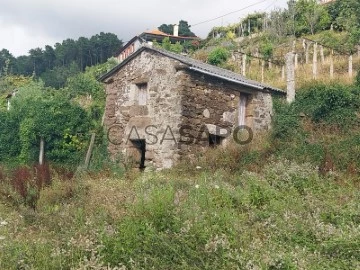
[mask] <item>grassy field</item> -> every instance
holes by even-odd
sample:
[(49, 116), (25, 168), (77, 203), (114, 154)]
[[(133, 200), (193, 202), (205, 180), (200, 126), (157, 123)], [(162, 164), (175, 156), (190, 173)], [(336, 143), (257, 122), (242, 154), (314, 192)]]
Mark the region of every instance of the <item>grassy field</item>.
[(335, 172), (321, 177), (318, 169), (309, 164), (299, 164), (286, 160), (270, 160), (259, 172), (241, 171), (232, 174), (221, 169), (210, 171), (206, 169), (195, 169), (188, 173), (179, 174), (180, 168), (159, 173), (129, 174), (116, 178), (84, 174), (68, 181), (54, 179), (52, 186), (41, 190), (36, 212), (24, 206), (14, 207), (1, 200), (0, 207), (0, 269), (7, 269), (353, 269), (360, 268), (360, 207), (359, 178), (346, 176)]

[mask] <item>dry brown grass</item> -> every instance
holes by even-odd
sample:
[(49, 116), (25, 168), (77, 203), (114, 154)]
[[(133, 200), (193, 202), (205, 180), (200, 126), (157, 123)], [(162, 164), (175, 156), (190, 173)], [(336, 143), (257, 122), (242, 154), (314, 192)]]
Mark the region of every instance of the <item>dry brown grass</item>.
[[(296, 72), (296, 88), (299, 89), (315, 82), (320, 82), (328, 84), (336, 82), (336, 83), (347, 84), (352, 84), (356, 75), (356, 71), (360, 69), (360, 57), (355, 54), (353, 58), (353, 73), (352, 77), (349, 76), (348, 65), (349, 63), (348, 56), (340, 55), (334, 56), (334, 77), (330, 78), (330, 60), (327, 56), (322, 64), (320, 56), (318, 59), (318, 74), (316, 80), (313, 77), (312, 55), (310, 54), (309, 58), (310, 62), (309, 64), (305, 64), (303, 59), (299, 58), (299, 63)], [(286, 89), (286, 78), (282, 78), (282, 68), (279, 66), (273, 65), (271, 69), (267, 66), (266, 66), (264, 74), (264, 81), (262, 82), (281, 89)], [(246, 76), (251, 79), (259, 81), (262, 81), (261, 68), (261, 61), (257, 59), (252, 59), (248, 65)]]

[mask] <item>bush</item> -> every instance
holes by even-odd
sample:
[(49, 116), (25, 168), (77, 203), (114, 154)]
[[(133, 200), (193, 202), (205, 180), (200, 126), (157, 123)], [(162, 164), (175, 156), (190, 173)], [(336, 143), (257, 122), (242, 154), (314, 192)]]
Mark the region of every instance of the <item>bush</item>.
[(215, 65), (217, 66), (222, 64), (227, 61), (230, 55), (229, 51), (225, 48), (221, 47), (217, 47), (209, 54), (208, 59), (207, 59), (210, 64)]
[(297, 112), (302, 112), (311, 117), (311, 120), (317, 123), (322, 122), (329, 124), (333, 124), (343, 128), (347, 128), (359, 122), (356, 112), (360, 107), (360, 91), (353, 86), (317, 84), (301, 91), (300, 90), (294, 105)]
[(274, 102), (274, 106), (275, 114), (273, 122), (273, 127), (272, 134), (273, 138), (283, 139), (285, 138), (289, 138), (297, 134), (301, 131), (300, 126), (300, 118), (293, 105), (290, 105), (283, 100), (275, 99)]
[(358, 87), (360, 87), (360, 68), (357, 73), (357, 75), (355, 79), (355, 85)]

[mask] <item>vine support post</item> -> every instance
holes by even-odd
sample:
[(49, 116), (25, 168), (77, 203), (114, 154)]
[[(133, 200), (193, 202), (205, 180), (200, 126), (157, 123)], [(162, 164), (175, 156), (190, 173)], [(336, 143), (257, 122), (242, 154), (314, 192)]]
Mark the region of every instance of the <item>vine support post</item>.
[(44, 154), (45, 144), (44, 139), (42, 136), (40, 139), (40, 144), (39, 159), (39, 164), (42, 165), (44, 164)]
[(242, 75), (245, 76), (246, 76), (246, 66), (247, 56), (248, 55), (244, 54), (242, 56)]
[(286, 77), (285, 79), (285, 65), (283, 65), (281, 69), (281, 75), (282, 81), (285, 81)]
[(321, 44), (320, 46), (320, 51), (321, 63), (323, 66), (325, 62), (324, 49), (324, 48)]
[(317, 80), (315, 79), (317, 79), (317, 74), (318, 72), (317, 67), (318, 69), (317, 64), (317, 48), (318, 44), (316, 43), (314, 43), (314, 47), (313, 60), (313, 79)]
[(292, 103), (295, 99), (295, 76), (294, 57), (294, 53), (292, 52), (286, 54), (286, 66), (287, 86), (287, 101), (288, 103)]
[(94, 133), (92, 133), (90, 142), (88, 150), (86, 155), (85, 164), (85, 168), (88, 169), (90, 163), (90, 159), (92, 154), (93, 148), (94, 147), (96, 134)]
[(334, 51), (332, 48), (330, 55), (330, 78), (333, 79), (334, 77), (334, 58), (333, 60), (334, 56)]
[(349, 77), (352, 78), (353, 76), (353, 56), (351, 53), (349, 56), (349, 69), (348, 67)]

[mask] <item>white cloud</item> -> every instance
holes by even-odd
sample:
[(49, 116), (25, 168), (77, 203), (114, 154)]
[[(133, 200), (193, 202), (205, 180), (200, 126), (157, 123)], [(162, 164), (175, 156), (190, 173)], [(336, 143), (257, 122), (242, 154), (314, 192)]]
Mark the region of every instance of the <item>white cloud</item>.
[[(64, 0), (60, 1), (48, 0), (2, 0), (0, 12), (0, 48), (6, 48), (15, 55), (26, 54), (29, 49), (46, 45), (52, 45), (67, 38), (77, 38), (81, 36), (89, 37), (100, 32), (111, 32), (117, 34), (119, 38), (125, 41), (147, 29), (152, 29), (164, 23), (175, 23), (182, 19), (186, 20), (192, 25), (242, 8), (258, 2), (260, 0), (250, 0), (246, 2), (241, 2), (237, 0), (200, 0), (196, 1), (186, 0), (169, 1), (165, 0), (145, 0), (132, 1), (110, 0), (95, 1), (83, 0)], [(262, 10), (272, 4), (285, 7), (287, 0), (267, 0), (262, 4), (212, 22), (193, 27), (192, 31), (202, 37), (206, 36), (213, 26), (224, 25), (238, 21), (240, 17), (245, 16), (249, 11)]]
[(17, 56), (22, 55), (27, 53), (31, 48), (42, 47), (49, 44), (55, 44), (57, 39), (43, 33), (39, 32), (33, 32), (29, 31), (25, 28), (20, 25), (10, 25), (6, 24), (0, 20), (0, 49), (5, 48), (9, 50), (13, 55)]

